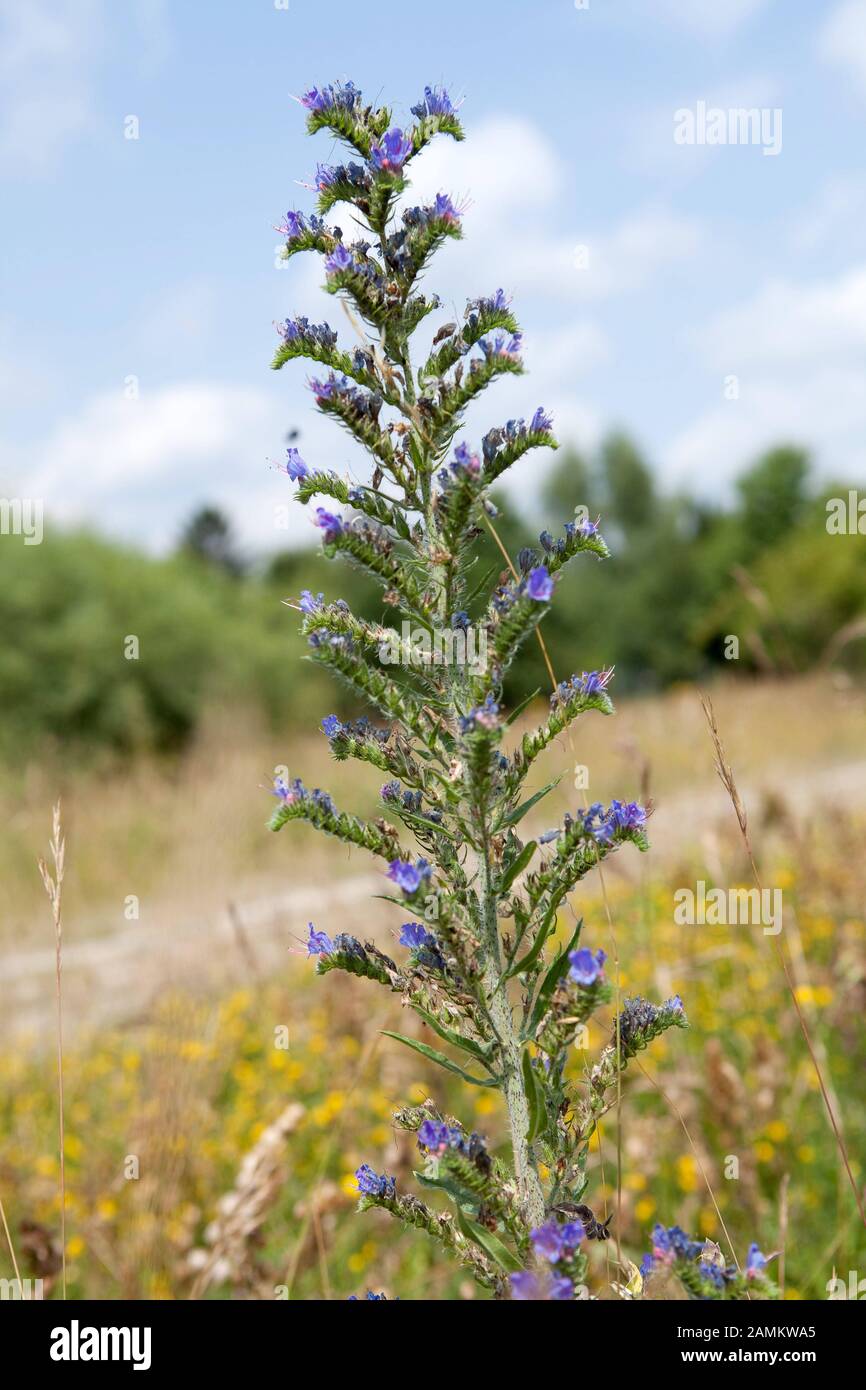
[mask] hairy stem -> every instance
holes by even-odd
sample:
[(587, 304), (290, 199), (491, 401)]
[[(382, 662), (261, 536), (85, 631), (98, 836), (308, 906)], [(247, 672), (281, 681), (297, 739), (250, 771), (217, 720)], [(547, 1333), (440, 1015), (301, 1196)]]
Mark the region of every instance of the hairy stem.
[(497, 914), (497, 900), (493, 888), (489, 848), (485, 845), (479, 866), (481, 887), (480, 904), (485, 940), (484, 992), (489, 1002), (490, 1017), (499, 1043), (502, 1087), (508, 1111), (512, 1143), (515, 1176), (526, 1220), (531, 1227), (543, 1225), (545, 1214), (545, 1200), (534, 1157), (527, 1139), (529, 1128), (529, 1110), (523, 1082), (521, 1049), (506, 991), (500, 985), (502, 966)]

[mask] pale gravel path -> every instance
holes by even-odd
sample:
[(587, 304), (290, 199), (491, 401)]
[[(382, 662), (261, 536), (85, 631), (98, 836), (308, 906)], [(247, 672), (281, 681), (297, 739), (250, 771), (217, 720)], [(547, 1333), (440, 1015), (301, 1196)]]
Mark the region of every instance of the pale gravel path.
[[(298, 950), (308, 919), (332, 930), (334, 922), (361, 937), (378, 937), (387, 950), (388, 932), (396, 925), (391, 908), (373, 896), (384, 891), (381, 874), (369, 873), (325, 885), (312, 883), (281, 893), (238, 901), (236, 909), (195, 920), (137, 922), (112, 933), (87, 937), (84, 921), (68, 924), (63, 959), (64, 1011), (70, 1037), (78, 1029), (145, 1020), (159, 997), (174, 988), (224, 989), (279, 968), (290, 949)], [(28, 1037), (38, 1046), (53, 1039), (54, 947), (0, 954), (0, 1038)], [(847, 807), (866, 808), (866, 760), (816, 771), (788, 767), (743, 781), (740, 791), (754, 816), (767, 793), (779, 795), (796, 821), (813, 817), (816, 804), (839, 798)], [(732, 811), (718, 782), (661, 799), (652, 820), (653, 863), (658, 868), (731, 823)]]

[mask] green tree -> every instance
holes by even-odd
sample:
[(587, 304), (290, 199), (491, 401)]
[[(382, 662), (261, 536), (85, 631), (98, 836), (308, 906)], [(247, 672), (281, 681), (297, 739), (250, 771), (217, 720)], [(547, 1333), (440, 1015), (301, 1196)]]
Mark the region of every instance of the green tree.
[(760, 457), (739, 480), (737, 486), (740, 499), (740, 514), (744, 535), (751, 545), (762, 548), (772, 545), (788, 534), (802, 518), (808, 499), (806, 483), (809, 470), (809, 458), (806, 450), (788, 445), (772, 449)]
[(244, 573), (246, 566), (237, 548), (230, 521), (217, 507), (206, 505), (196, 511), (184, 528), (179, 549), (200, 559), (231, 576), (238, 577)]

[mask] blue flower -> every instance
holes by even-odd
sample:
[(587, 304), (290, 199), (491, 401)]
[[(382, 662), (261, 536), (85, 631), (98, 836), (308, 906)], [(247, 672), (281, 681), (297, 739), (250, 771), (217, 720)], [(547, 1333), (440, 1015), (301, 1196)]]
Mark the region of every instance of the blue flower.
[(536, 1254), (552, 1263), (558, 1262), (562, 1252), (562, 1241), (558, 1224), (554, 1219), (550, 1219), (543, 1226), (531, 1230), (531, 1240)]
[(305, 462), (296, 448), (290, 447), (287, 451), (287, 458), (286, 471), (288, 475), (294, 482), (302, 479), (308, 475), (308, 468)]
[(606, 953), (600, 949), (594, 955), (588, 947), (582, 947), (570, 953), (569, 958), (570, 966), (569, 975), (579, 985), (588, 987), (596, 983), (603, 975), (603, 966), (606, 959)]
[(280, 233), (286, 235), (288, 241), (298, 240), (306, 232), (306, 225), (304, 215), (298, 211), (289, 210), (286, 215), (284, 225), (280, 225), (277, 229)]
[(306, 797), (307, 791), (300, 779), (296, 779), (289, 785), (282, 776), (278, 775), (274, 779), (272, 794), (285, 805), (292, 805)]
[(299, 316), (294, 319), (286, 319), (282, 324), (277, 326), (286, 343), (303, 340), (320, 348), (327, 349), (333, 348), (337, 341), (337, 333), (326, 323), (312, 324), (306, 316)]
[(432, 969), (444, 972), (447, 966), (436, 937), (419, 923), (410, 921), (401, 927), (400, 944), (413, 951), (417, 963)]
[(328, 715), (321, 722), (322, 729), (328, 738), (332, 739), (344, 732), (345, 727), (336, 715)]
[(424, 881), (430, 877), (431, 870), (429, 865), (425, 859), (419, 858), (415, 864), (398, 859), (391, 862), (386, 876), (397, 884), (407, 896), (413, 896), (419, 889)]
[(513, 361), (519, 361), (522, 347), (522, 336), (519, 332), (511, 336), (504, 334), (498, 333), (489, 337), (480, 339), (479, 346), (487, 359), (501, 358)]
[(301, 95), (300, 100), (302, 105), (312, 112), (334, 109), (354, 110), (361, 102), (361, 91), (349, 80), (344, 84), (338, 82), (320, 89), (313, 88)]
[(311, 111), (322, 110), (326, 108), (330, 103), (327, 88), (321, 90), (314, 88), (303, 94), (300, 99), (302, 105)]
[(452, 470), (458, 472), (464, 471), (473, 476), (477, 475), (480, 471), (480, 460), (478, 456), (472, 453), (468, 445), (463, 441), (455, 449), (454, 461), (451, 466)]
[(749, 1248), (746, 1263), (746, 1277), (750, 1279), (762, 1275), (769, 1261), (775, 1258), (775, 1255), (764, 1256), (757, 1244), (753, 1241)]
[(431, 217), (450, 224), (457, 224), (461, 219), (462, 213), (454, 204), (448, 194), (438, 193), (430, 210)]
[(340, 167), (318, 164), (316, 169), (315, 178), (315, 186), (319, 192), (323, 192), (334, 183), (337, 181), (342, 171)]
[(539, 1275), (532, 1271), (522, 1271), (510, 1275), (511, 1293), (512, 1299), (519, 1301), (569, 1301), (573, 1299), (574, 1289), (572, 1281), (565, 1277), (554, 1277), (546, 1273)]
[(411, 107), (411, 113), (419, 119), (424, 119), (429, 116), (446, 115), (454, 114), (455, 108), (445, 88), (437, 86), (432, 88), (425, 85), (423, 101)]
[(550, 431), (553, 422), (552, 417), (544, 411), (543, 407), (538, 406), (531, 420), (529, 428), (531, 433), (545, 433)]
[(622, 803), (614, 798), (610, 806), (608, 817), (614, 828), (625, 829), (640, 829), (646, 824), (646, 810), (635, 802)]
[(516, 1301), (536, 1301), (542, 1298), (540, 1279), (533, 1271), (521, 1271), (510, 1275), (510, 1279), (512, 1299)]
[(436, 939), (421, 923), (411, 922), (402, 926), (399, 940), (401, 945), (413, 950), (418, 950), (425, 946), (432, 947), (437, 947)]
[(307, 943), (307, 956), (320, 955), (331, 955), (334, 945), (326, 933), (316, 930), (312, 923), (308, 923), (309, 937)]
[(517, 560), (518, 568), (522, 574), (528, 574), (535, 564), (538, 557), (536, 552), (532, 549), (528, 547), (524, 547), (518, 553)]
[(477, 313), (486, 315), (507, 310), (511, 300), (502, 288), (498, 288), (493, 295), (467, 301), (465, 315), (470, 321)]
[(652, 1258), (654, 1262), (670, 1265), (677, 1259), (692, 1261), (699, 1257), (703, 1249), (703, 1244), (690, 1238), (677, 1226), (666, 1228), (657, 1223), (652, 1232), (652, 1241), (653, 1245)]
[(351, 269), (354, 263), (352, 255), (341, 241), (330, 255), (326, 257), (324, 264), (326, 273), (331, 275)]
[(364, 1195), (379, 1197), (393, 1198), (395, 1194), (396, 1183), (394, 1178), (385, 1174), (379, 1175), (367, 1164), (362, 1164), (355, 1174), (359, 1192)]
[(392, 127), (377, 141), (372, 144), (370, 154), (370, 162), (375, 170), (395, 174), (399, 173), (412, 151), (412, 138), (398, 127)]
[(459, 1126), (450, 1126), (442, 1122), (431, 1120), (425, 1120), (419, 1128), (417, 1137), (419, 1146), (434, 1155), (443, 1153), (448, 1147), (463, 1153), (467, 1148), (465, 1135)]
[(301, 591), (299, 603), (300, 610), (305, 614), (312, 615), (321, 609), (324, 605), (324, 593), (319, 593), (315, 598), (307, 588)]
[(608, 846), (619, 832), (640, 831), (644, 827), (647, 818), (645, 809), (635, 802), (623, 803), (614, 799), (606, 812), (601, 802), (594, 803), (585, 811), (581, 810), (577, 814), (587, 835), (591, 835), (599, 844)]
[[(388, 1301), (384, 1292), (378, 1294), (369, 1289), (365, 1295), (363, 1301)], [(350, 1295), (346, 1301), (360, 1301), (356, 1295)]]
[(320, 506), (316, 510), (314, 523), (323, 533), (323, 539), (326, 544), (333, 543), (342, 533), (342, 524), (341, 519)]
[(479, 730), (494, 731), (499, 727), (499, 718), (500, 708), (490, 692), (485, 699), (484, 703), (471, 709), (466, 715), (460, 716), (459, 723), (461, 733), (465, 734), (475, 732)]
[(584, 1238), (585, 1229), (581, 1222), (575, 1221), (559, 1225), (554, 1218), (550, 1218), (547, 1222), (531, 1231), (530, 1236), (536, 1254), (553, 1264), (572, 1253)]
[(529, 598), (538, 602), (549, 601), (553, 594), (554, 584), (545, 565), (534, 567), (530, 572), (526, 584), (526, 592)]
[(564, 1224), (560, 1229), (561, 1238), (564, 1249), (569, 1252), (573, 1251), (580, 1243), (584, 1239), (585, 1233), (585, 1229), (583, 1225), (580, 1221), (573, 1221)]

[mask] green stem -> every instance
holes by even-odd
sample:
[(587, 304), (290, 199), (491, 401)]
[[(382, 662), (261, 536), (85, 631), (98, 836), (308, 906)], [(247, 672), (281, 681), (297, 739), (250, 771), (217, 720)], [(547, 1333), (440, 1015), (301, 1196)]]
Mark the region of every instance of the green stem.
[(499, 988), (502, 972), (501, 950), (497, 914), (497, 901), (493, 886), (489, 847), (485, 844), (480, 864), (481, 882), (481, 910), (485, 939), (485, 964), (483, 976), (483, 990), (489, 1003), (490, 1017), (498, 1039), (502, 1090), (507, 1106), (512, 1143), (515, 1176), (517, 1181), (519, 1197), (527, 1223), (531, 1228), (543, 1224), (545, 1216), (545, 1200), (534, 1156), (527, 1139), (530, 1117), (523, 1081), (521, 1048), (506, 990)]

